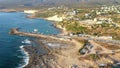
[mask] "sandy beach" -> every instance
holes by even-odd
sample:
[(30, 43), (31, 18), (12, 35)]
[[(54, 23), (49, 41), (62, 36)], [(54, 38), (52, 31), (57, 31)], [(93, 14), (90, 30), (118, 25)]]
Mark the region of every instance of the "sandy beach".
[(65, 17), (61, 16), (60, 18), (58, 15), (54, 15), (54, 16), (46, 18), (45, 19), (47, 20), (60, 22), (61, 20), (62, 22), (64, 18), (65, 20)]

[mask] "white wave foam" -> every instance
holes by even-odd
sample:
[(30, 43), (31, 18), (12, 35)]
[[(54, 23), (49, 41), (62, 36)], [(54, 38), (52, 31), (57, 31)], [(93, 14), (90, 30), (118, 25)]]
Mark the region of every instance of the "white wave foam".
[(20, 47), (20, 48), (22, 52), (24, 55), (23, 60), (24, 58), (24, 64), (20, 64), (19, 67), (16, 68), (22, 68), (29, 64), (29, 56), (28, 52), (25, 51), (23, 47), (25, 46), (23, 45), (21, 46)]

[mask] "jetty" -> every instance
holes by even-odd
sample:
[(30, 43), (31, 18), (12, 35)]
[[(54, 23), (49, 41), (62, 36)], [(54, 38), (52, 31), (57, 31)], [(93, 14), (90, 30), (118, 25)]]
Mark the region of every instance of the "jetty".
[(12, 28), (9, 33), (13, 35), (14, 35), (27, 36), (35, 37), (40, 38), (48, 38), (50, 36), (46, 36), (41, 34), (37, 34), (24, 32), (19, 31), (19, 28)]
[(12, 28), (9, 33), (12, 35), (15, 35), (26, 36), (38, 38), (49, 39), (59, 40), (66, 41), (70, 41), (70, 39), (66, 39), (63, 37), (58, 37), (51, 35), (53, 36), (49, 35), (46, 35), (33, 33), (23, 32), (19, 31), (19, 28)]

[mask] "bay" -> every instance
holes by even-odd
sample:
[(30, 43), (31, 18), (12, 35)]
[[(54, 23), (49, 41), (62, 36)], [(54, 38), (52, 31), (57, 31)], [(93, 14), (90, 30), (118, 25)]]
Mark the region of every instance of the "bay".
[(10, 13), (0, 12), (0, 68), (17, 68), (19, 66), (24, 64), (23, 59), (24, 61), (24, 54), (22, 54), (20, 47), (23, 44), (20, 42), (27, 38), (27, 37), (14, 36), (9, 34), (9, 30), (12, 28), (22, 28), (19, 30), (27, 32), (31, 32), (35, 29), (38, 29), (38, 32), (45, 34), (58, 34), (60, 32), (59, 29), (56, 28), (51, 25), (53, 25), (52, 22), (47, 21), (43, 19), (32, 19), (26, 18), (26, 14), (25, 14), (21, 12), (16, 12)]

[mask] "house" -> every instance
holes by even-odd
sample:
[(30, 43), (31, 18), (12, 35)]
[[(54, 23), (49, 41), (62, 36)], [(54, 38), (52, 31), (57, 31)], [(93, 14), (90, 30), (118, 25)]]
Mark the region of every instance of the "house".
[(39, 11), (37, 10), (24, 10), (24, 13), (33, 14)]
[(101, 36), (97, 38), (101, 39), (107, 39), (112, 40), (112, 36)]
[(79, 52), (82, 54), (86, 54), (90, 52), (93, 47), (93, 45), (89, 44), (85, 44), (84, 48)]

